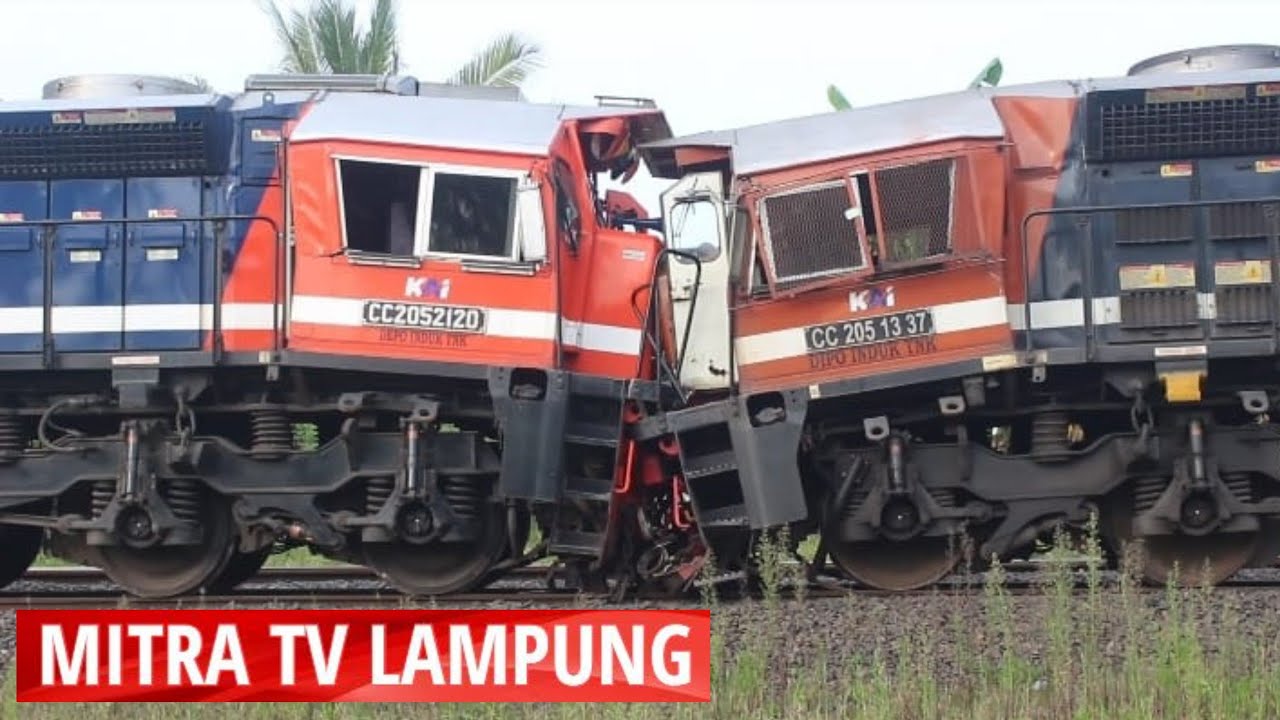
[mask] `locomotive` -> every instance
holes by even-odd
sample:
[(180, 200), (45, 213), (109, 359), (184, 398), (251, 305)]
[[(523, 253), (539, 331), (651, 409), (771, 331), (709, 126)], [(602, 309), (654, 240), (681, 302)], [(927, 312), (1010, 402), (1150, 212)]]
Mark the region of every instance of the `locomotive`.
[[(1143, 575), (1155, 582), (1211, 583), (1280, 555), (1280, 435), (1268, 415), (1279, 398), (1275, 264), (1280, 243), (1280, 50), (1263, 46), (1192, 50), (1139, 63), (1123, 78), (988, 88), (677, 138), (651, 101), (603, 97), (597, 106), (535, 105), (505, 91), (432, 85), (404, 77), (254, 76), (232, 97), (153, 78), (74, 77), (50, 84), (42, 101), (0, 104), (0, 543), (0, 584), (20, 577), (40, 549), (96, 566), (132, 594), (157, 597), (232, 587), (252, 575), (280, 542), (366, 565), (409, 594), (436, 595), (484, 585), (512, 568), (554, 555), (583, 588), (686, 587), (707, 568), (731, 578), (754, 572), (759, 539), (779, 528), (820, 538), (812, 563), (877, 589), (908, 590), (941, 580), (965, 558), (1017, 558), (1054, 530), (1096, 523), (1112, 554), (1141, 540)], [(658, 219), (608, 181), (627, 181), (641, 164), (669, 181)]]
[[(471, 587), (551, 552), (591, 571), (617, 542), (615, 489), (642, 463), (622, 433), (625, 421), (659, 399), (639, 360), (644, 313), (661, 242), (639, 225), (646, 213), (627, 193), (603, 189), (603, 177), (626, 181), (638, 166), (637, 144), (671, 136), (665, 118), (649, 101), (605, 98), (598, 106), (535, 105), (505, 90), (434, 85), (403, 76), (254, 76), (232, 97), (164, 78), (90, 75), (53, 81), (40, 101), (0, 103), (0, 498), (0, 583), (20, 577), (43, 545), (57, 555), (94, 565), (130, 593), (154, 598), (233, 586), (253, 575), (281, 541), (367, 565), (407, 593), (433, 595)], [(532, 523), (543, 529), (542, 545), (526, 553)]]
[(828, 564), (867, 587), (902, 591), (935, 583), (965, 559), (1017, 558), (1060, 527), (1075, 532), (1094, 524), (1112, 557), (1138, 540), (1141, 573), (1151, 582), (1217, 583), (1248, 566), (1271, 565), (1280, 551), (1280, 434), (1270, 415), (1278, 399), (1276, 262), (1280, 244), (1280, 48), (1231, 46), (1179, 52), (1140, 63), (1120, 78), (981, 89), (657, 141), (641, 149), (654, 174), (676, 180), (663, 199), (668, 245), (686, 254), (670, 263), (667, 324), (694, 328), (686, 343), (667, 341), (683, 405), (637, 424), (637, 438), (671, 449), (704, 541), (725, 569), (750, 568), (752, 537), (788, 525), (790, 538), (819, 533), (815, 572)]

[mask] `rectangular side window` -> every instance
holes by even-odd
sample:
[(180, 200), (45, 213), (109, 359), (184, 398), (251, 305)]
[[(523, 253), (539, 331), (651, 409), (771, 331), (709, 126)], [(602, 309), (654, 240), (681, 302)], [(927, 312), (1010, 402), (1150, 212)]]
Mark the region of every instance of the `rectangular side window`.
[(428, 252), (448, 255), (467, 255), (510, 258), (514, 255), (516, 228), (517, 178), (453, 173), (441, 171), (432, 173), (432, 184)]
[(878, 170), (875, 174), (879, 201), (879, 213), (885, 261), (889, 263), (909, 262), (949, 254), (952, 248), (952, 212), (955, 162), (952, 158)]
[(782, 285), (844, 273), (866, 267), (857, 222), (860, 212), (844, 180), (806, 187), (766, 196), (760, 203), (761, 222), (769, 252), (768, 261), (776, 281)]
[(344, 223), (345, 247), (353, 251), (401, 256), (413, 256), (417, 221), (419, 186), (423, 169), (418, 166), (343, 159), (339, 161), (340, 183)]

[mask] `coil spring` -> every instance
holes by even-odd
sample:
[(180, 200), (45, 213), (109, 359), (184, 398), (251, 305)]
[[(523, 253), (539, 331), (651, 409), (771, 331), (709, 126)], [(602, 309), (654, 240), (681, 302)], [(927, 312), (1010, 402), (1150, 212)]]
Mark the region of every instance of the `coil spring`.
[(1047, 412), (1033, 416), (1031, 429), (1032, 437), (1031, 455), (1036, 459), (1041, 460), (1058, 459), (1069, 452), (1068, 425), (1068, 415), (1063, 412)]
[(188, 479), (170, 479), (161, 486), (161, 493), (173, 514), (182, 521), (194, 522), (199, 519), (202, 505), (202, 488), (199, 481)]
[(91, 490), (91, 505), (93, 518), (100, 517), (115, 495), (116, 482), (112, 480), (100, 480), (93, 483)]
[(952, 508), (956, 506), (956, 494), (954, 490), (944, 489), (928, 489), (929, 494), (935, 503), (942, 508)]
[(252, 432), (251, 451), (254, 456), (263, 459), (273, 459), (283, 457), (293, 446), (293, 431), (287, 415), (280, 409), (272, 407), (252, 410), (250, 416)]
[(380, 511), (392, 494), (394, 487), (394, 479), (390, 477), (378, 477), (369, 479), (366, 483), (366, 514), (373, 515)]
[(844, 508), (842, 517), (847, 518), (851, 518), (855, 516), (865, 501), (869, 493), (865, 490), (855, 490), (849, 493), (848, 500)]
[(0, 463), (12, 462), (20, 456), (24, 447), (24, 429), (20, 419), (16, 414), (7, 412), (0, 415)]
[(1249, 503), (1253, 502), (1252, 482), (1248, 475), (1241, 474), (1228, 476), (1224, 478), (1224, 482), (1228, 489), (1237, 500), (1244, 503)]
[(1153, 507), (1168, 486), (1169, 479), (1161, 477), (1145, 477), (1135, 480), (1133, 488), (1133, 500), (1135, 514), (1143, 512)]
[(477, 519), (481, 517), (488, 494), (487, 489), (482, 482), (475, 478), (455, 477), (442, 477), (439, 481), (439, 486), (442, 494), (452, 510), (461, 519)]

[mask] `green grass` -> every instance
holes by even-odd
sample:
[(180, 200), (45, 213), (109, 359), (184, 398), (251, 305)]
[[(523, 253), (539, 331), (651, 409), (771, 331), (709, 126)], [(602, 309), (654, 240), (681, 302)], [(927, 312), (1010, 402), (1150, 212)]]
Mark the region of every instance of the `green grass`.
[[(1053, 564), (1035, 597), (1012, 597), (999, 568), (989, 573), (978, 594), (949, 599), (945, 591), (928, 601), (947, 608), (945, 624), (854, 595), (837, 608), (851, 627), (876, 626), (884, 612), (898, 613), (890, 621), (901, 632), (881, 640), (871, 638), (856, 653), (790, 655), (789, 620), (804, 613), (781, 588), (795, 580), (795, 568), (778, 560), (785, 537), (762, 554), (763, 598), (753, 610), (758, 618), (737, 635), (726, 625), (728, 613), (712, 593), (702, 595), (713, 614), (712, 701), (710, 705), (626, 705), (604, 704), (524, 705), (263, 704), (259, 705), (15, 705), (12, 669), (6, 678), (0, 717), (160, 720), (170, 718), (264, 718), (346, 720), (385, 718), (568, 718), (588, 720), (615, 718), (691, 719), (808, 718), (1271, 718), (1280, 717), (1280, 646), (1250, 641), (1232, 630), (1256, 619), (1243, 617), (1233, 595), (1209, 589), (1142, 590), (1131, 571), (1104, 585), (1095, 545), (1083, 574), (1084, 590), (1075, 589), (1078, 578), (1065, 563)], [(1029, 623), (1021, 614), (1035, 602), (1038, 621)], [(943, 646), (951, 658), (945, 669), (938, 655)], [(1049, 550), (1050, 559), (1067, 551)]]

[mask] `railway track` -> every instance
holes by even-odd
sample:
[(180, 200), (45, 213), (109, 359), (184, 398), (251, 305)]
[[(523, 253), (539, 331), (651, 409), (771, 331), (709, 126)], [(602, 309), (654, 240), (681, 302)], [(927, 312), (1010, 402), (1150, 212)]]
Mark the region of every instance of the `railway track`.
[[(117, 589), (97, 568), (72, 566), (32, 568), (23, 578), (24, 582), (40, 582), (44, 588), (0, 592), (0, 610), (27, 609), (69, 609), (152, 608), (305, 607), (428, 608), (436, 605), (459, 606), (504, 603), (539, 607), (549, 607), (603, 602), (605, 596), (551, 588), (547, 583), (551, 567), (527, 567), (514, 570), (492, 586), (482, 590), (450, 595), (436, 600), (409, 597), (389, 587), (368, 568), (338, 564), (321, 566), (265, 568), (237, 591), (221, 594), (201, 594), (169, 599), (149, 599), (130, 596)], [(873, 590), (830, 578), (821, 578), (805, 587), (802, 594), (791, 588), (784, 588), (782, 596), (813, 598), (868, 597), (982, 593), (982, 578), (953, 578), (926, 589), (904, 593)], [(1280, 576), (1268, 578), (1238, 578), (1219, 587), (1231, 591), (1280, 588)], [(1043, 593), (1044, 581), (1011, 577), (1002, 586), (1012, 595)], [(632, 595), (627, 600), (680, 604), (696, 602), (696, 596)], [(1012, 573), (1035, 573), (1044, 571), (1050, 563), (1036, 561), (1007, 563), (1005, 570)], [(1076, 592), (1086, 590), (1084, 580), (1076, 577)], [(1066, 563), (1075, 570), (1084, 563)], [(354, 586), (333, 586), (337, 583), (354, 583)], [(747, 594), (746, 599), (759, 598), (758, 594)]]

